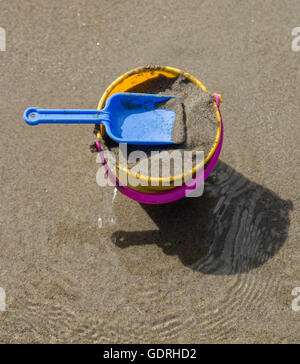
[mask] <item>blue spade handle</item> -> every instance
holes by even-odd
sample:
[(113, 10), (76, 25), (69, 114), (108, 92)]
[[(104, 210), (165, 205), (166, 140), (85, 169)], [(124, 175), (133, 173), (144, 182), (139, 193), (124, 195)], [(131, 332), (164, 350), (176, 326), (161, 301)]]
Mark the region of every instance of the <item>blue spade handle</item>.
[(23, 117), (27, 124), (31, 125), (46, 124), (104, 124), (110, 121), (110, 113), (102, 110), (64, 109), (39, 109), (31, 107), (25, 110)]

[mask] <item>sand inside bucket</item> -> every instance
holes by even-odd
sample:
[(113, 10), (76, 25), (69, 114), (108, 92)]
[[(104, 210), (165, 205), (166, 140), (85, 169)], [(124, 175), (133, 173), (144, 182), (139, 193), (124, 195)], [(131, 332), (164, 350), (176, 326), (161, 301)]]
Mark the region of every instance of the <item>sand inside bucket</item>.
[[(174, 151), (178, 151), (182, 157), (184, 151), (191, 151), (190, 163), (193, 167), (199, 162), (196, 158), (196, 151), (204, 151), (204, 159), (213, 146), (216, 138), (219, 122), (217, 118), (212, 96), (193, 83), (183, 75), (171, 79), (161, 75), (160, 76), (140, 84), (128, 90), (127, 92), (147, 93), (180, 96), (180, 99), (171, 99), (158, 107), (176, 110), (176, 118), (173, 130), (173, 140), (178, 144), (161, 146), (127, 145), (127, 158), (133, 151), (140, 151), (145, 153), (144, 158), (142, 158), (145, 162), (141, 165), (140, 161), (126, 164), (129, 170), (138, 164), (142, 167), (141, 174), (153, 177), (168, 177), (186, 172), (187, 163), (183, 163), (183, 157), (179, 163), (171, 159), (170, 169), (164, 167), (164, 162), (160, 162), (160, 169), (155, 171), (151, 170), (151, 165), (159, 156), (151, 156), (151, 152), (164, 152), (174, 156)], [(106, 137), (104, 141), (104, 148), (114, 152), (118, 162), (119, 158), (119, 144)], [(168, 163), (168, 157), (165, 162)]]

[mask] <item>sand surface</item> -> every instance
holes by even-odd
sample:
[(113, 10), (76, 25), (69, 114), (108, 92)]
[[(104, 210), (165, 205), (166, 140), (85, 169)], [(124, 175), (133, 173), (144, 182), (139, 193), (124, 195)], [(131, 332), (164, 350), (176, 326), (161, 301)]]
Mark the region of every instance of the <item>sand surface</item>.
[[(6, 291), (6, 312), (0, 312), (0, 342), (11, 343), (29, 342), (174, 343), (296, 343), (300, 342), (300, 313), (292, 310), (292, 290), (300, 285), (299, 204), (299, 134), (300, 54), (291, 51), (292, 29), (299, 26), (300, 0), (256, 1), (223, 0), (218, 2), (191, 0), (183, 7), (181, 1), (82, 1), (0, 0), (0, 26), (6, 29), (6, 52), (0, 52), (0, 135), (1, 175), (0, 286)], [(112, 189), (100, 188), (96, 183), (96, 173), (100, 166), (88, 147), (94, 141), (93, 126), (26, 126), (21, 115), (29, 105), (44, 108), (95, 108), (102, 93), (115, 78), (128, 70), (146, 64), (169, 65), (183, 69), (200, 79), (211, 91), (221, 93), (224, 99), (221, 109), (224, 121), (225, 140), (220, 160), (205, 188), (205, 196), (182, 200), (166, 206), (143, 206), (118, 194), (111, 209)], [(117, 223), (111, 227), (108, 222), (114, 214)], [(98, 218), (103, 217), (103, 229), (98, 228)]]

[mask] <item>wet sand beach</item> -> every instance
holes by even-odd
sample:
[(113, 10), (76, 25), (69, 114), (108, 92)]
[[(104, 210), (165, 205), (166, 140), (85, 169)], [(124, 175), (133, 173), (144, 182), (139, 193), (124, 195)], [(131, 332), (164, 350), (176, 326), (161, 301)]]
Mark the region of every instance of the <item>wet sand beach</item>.
[[(292, 29), (299, 26), (299, 0), (263, 1), (226, 0), (214, 2), (203, 0), (176, 1), (94, 0), (84, 1), (0, 0), (0, 26), (6, 30), (6, 52), (0, 51), (0, 198), (0, 286), (6, 292), (6, 310), (0, 313), (0, 343), (300, 343), (300, 312), (292, 309), (293, 289), (300, 286), (299, 206), (299, 138), (300, 52), (292, 52)], [(96, 182), (96, 174), (100, 166), (89, 147), (94, 141), (93, 126), (44, 125), (28, 127), (21, 116), (28, 106), (44, 108), (96, 108), (100, 97), (111, 82), (126, 71), (147, 64), (168, 65), (182, 69), (198, 78), (210, 91), (222, 94), (224, 101), (221, 107), (224, 124), (224, 143), (219, 162), (205, 185), (205, 194), (199, 198), (188, 198), (166, 205), (156, 206), (142, 205), (118, 193), (112, 207), (113, 188), (100, 188)], [(102, 229), (98, 225), (100, 217), (103, 223)], [(108, 222), (116, 217), (114, 224)]]

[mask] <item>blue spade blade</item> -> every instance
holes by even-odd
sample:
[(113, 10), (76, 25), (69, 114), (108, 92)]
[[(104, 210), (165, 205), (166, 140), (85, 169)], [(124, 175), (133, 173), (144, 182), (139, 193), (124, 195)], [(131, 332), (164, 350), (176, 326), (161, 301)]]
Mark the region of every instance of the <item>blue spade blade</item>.
[(109, 137), (119, 143), (124, 143), (142, 145), (151, 145), (174, 144), (172, 137), (172, 133), (176, 115), (175, 110), (160, 109), (156, 103), (161, 103), (177, 96), (130, 93), (116, 93), (108, 98), (105, 108), (101, 110), (67, 110), (45, 109), (29, 108), (24, 113), (24, 120), (30, 125), (37, 125), (42, 123), (51, 124), (103, 124)]

